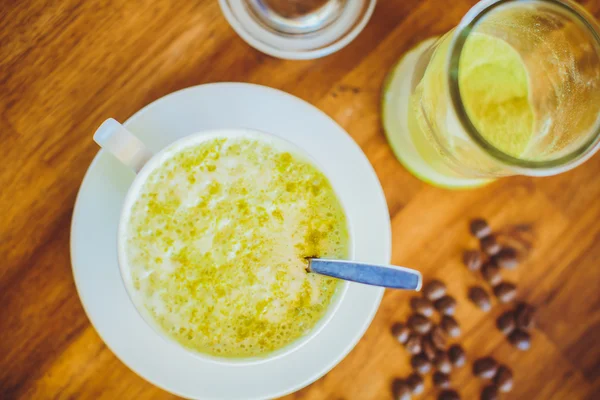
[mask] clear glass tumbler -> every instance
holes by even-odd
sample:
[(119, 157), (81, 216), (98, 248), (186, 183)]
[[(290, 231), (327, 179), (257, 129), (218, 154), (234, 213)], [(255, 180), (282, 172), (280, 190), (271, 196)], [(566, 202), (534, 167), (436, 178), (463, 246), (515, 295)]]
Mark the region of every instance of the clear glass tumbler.
[(593, 155), (600, 145), (600, 30), (595, 20), (580, 6), (567, 0), (484, 0), (473, 7), (456, 28), (441, 37), (427, 40), (406, 54), (389, 75), (383, 92), (383, 123), (390, 143), (401, 162), (416, 176), (435, 185), (450, 188), (465, 188), (478, 186), (496, 178), (511, 175), (547, 176), (563, 172), (580, 164)]
[(232, 27), (248, 44), (262, 52), (278, 58), (291, 59), (311, 59), (325, 56), (339, 50), (348, 44), (362, 31), (373, 12), (377, 0), (218, 0), (224, 15)]

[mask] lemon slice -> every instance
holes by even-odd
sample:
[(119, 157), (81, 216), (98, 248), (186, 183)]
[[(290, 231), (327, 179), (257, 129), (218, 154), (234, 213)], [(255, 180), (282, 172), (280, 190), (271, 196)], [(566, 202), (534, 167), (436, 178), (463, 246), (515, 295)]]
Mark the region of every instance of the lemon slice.
[(469, 117), (480, 134), (492, 145), (503, 152), (515, 157), (522, 157), (526, 154), (534, 135), (534, 115), (529, 98), (529, 77), (525, 66), (518, 52), (505, 41), (485, 34), (473, 33), (466, 41), (460, 61), (459, 84), (462, 100)]

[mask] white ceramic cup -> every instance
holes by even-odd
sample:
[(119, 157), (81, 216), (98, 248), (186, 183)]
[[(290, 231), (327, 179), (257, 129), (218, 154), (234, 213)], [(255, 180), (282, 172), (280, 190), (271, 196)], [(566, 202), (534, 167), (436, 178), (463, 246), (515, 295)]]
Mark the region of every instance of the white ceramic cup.
[[(260, 357), (235, 358), (218, 357), (194, 351), (183, 346), (165, 334), (144, 307), (133, 286), (130, 270), (125, 253), (125, 234), (131, 209), (138, 197), (140, 191), (150, 174), (173, 156), (188, 147), (210, 140), (218, 138), (237, 138), (241, 137), (253, 139), (272, 144), (278, 148), (290, 152), (314, 165), (327, 176), (314, 160), (304, 151), (288, 141), (272, 135), (248, 129), (214, 130), (195, 133), (180, 139), (155, 154), (148, 150), (141, 140), (140, 140), (114, 119), (107, 119), (97, 130), (94, 135), (94, 141), (117, 158), (121, 162), (135, 171), (137, 175), (128, 190), (120, 216), (118, 231), (118, 259), (121, 276), (130, 299), (138, 312), (150, 327), (164, 339), (199, 357), (218, 363), (241, 365), (266, 362), (286, 355), (298, 349), (317, 335), (331, 319), (337, 310), (348, 288), (349, 282), (342, 282), (335, 295), (326, 313), (310, 332), (284, 347)], [(349, 258), (354, 258), (354, 246), (352, 228), (348, 223), (349, 243)], [(337, 197), (345, 211), (343, 199)], [(329, 180), (337, 195), (334, 182)]]

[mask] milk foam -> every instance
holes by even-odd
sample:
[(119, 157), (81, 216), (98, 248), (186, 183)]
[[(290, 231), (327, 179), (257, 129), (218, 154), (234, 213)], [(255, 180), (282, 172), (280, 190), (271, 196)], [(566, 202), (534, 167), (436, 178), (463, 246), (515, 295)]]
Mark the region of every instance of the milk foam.
[(132, 207), (127, 228), (125, 252), (137, 300), (163, 331), (186, 347), (208, 354), (233, 357), (257, 356), (284, 347), (311, 330), (325, 313), (338, 287), (338, 280), (306, 273), (306, 256), (344, 258), (348, 256), (348, 232), (344, 212), (327, 178), (311, 163), (266, 141), (240, 137), (214, 139), (186, 148), (170, 157), (149, 175)]

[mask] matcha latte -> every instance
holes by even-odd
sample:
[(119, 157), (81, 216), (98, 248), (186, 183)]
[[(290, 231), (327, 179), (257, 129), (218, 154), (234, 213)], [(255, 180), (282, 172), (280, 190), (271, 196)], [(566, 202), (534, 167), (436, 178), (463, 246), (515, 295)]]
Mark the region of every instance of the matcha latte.
[(145, 179), (129, 211), (123, 240), (125, 262), (129, 267), (131, 289), (135, 304), (162, 332), (188, 349), (219, 357), (256, 357), (283, 348), (309, 332), (325, 314), (340, 285), (338, 280), (305, 272), (307, 257), (348, 258), (349, 241), (346, 217), (339, 201), (327, 178), (313, 164), (280, 143), (261, 136), (235, 137), (217, 137), (186, 147), (167, 156)]

